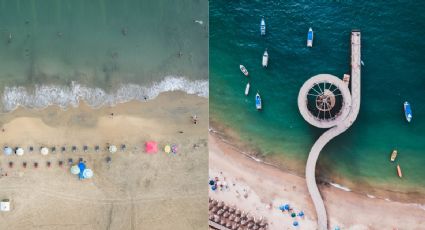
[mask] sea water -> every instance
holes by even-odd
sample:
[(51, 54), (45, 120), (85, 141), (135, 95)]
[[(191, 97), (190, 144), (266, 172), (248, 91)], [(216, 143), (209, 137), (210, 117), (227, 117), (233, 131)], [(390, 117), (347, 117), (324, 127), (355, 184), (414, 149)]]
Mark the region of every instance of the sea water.
[[(364, 64), (361, 74), (361, 107), (359, 116), (351, 128), (334, 139), (322, 150), (317, 167), (318, 176), (324, 179), (356, 191), (375, 194), (377, 189), (387, 192), (397, 192), (395, 196), (409, 196), (420, 197), (425, 191), (425, 99), (425, 70), (424, 66), (425, 42), (425, 4), (419, 1), (400, 2), (345, 1), (210, 1), (210, 111), (212, 120), (232, 129), (258, 154), (276, 163), (279, 167), (297, 171), (301, 176), (310, 148), (324, 130), (310, 126), (301, 116), (297, 106), (298, 92), (305, 81), (316, 74), (329, 73), (342, 78), (344, 73), (350, 73), (350, 33), (352, 29), (361, 29), (362, 59)], [(413, 112), (413, 119), (411, 123), (406, 122), (403, 111), (403, 101), (410, 101)], [(255, 94), (258, 90), (263, 100), (263, 111), (255, 110)], [(308, 27), (314, 30), (313, 48), (306, 47)], [(266, 69), (261, 66), (262, 54), (267, 47), (269, 55), (269, 65)], [(265, 37), (260, 35), (260, 18), (265, 17), (267, 29)], [(389, 158), (393, 148), (399, 152), (396, 163), (390, 163)], [(239, 70), (240, 63), (248, 69), (250, 75), (247, 79)], [(398, 163), (403, 169), (403, 178), (399, 179), (395, 170)], [(243, 90), (249, 80), (251, 87), (250, 94), (246, 97)]]
[(31, 0), (0, 0), (0, 107), (2, 112), (14, 110), (19, 105), (34, 108), (41, 108), (54, 104), (63, 107), (76, 106), (81, 99), (94, 107), (110, 105), (135, 99), (142, 100), (149, 99), (164, 91), (179, 90), (203, 96), (208, 95), (208, 2), (196, 0), (165, 1), (111, 0), (45, 0), (41, 1)]

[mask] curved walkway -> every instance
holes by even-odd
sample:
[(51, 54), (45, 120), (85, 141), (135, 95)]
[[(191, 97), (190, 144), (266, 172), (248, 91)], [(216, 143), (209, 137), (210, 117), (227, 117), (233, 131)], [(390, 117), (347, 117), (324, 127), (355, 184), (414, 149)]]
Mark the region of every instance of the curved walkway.
[(360, 31), (352, 31), (351, 36), (351, 105), (349, 106), (350, 110), (347, 117), (321, 135), (312, 148), (309, 154), (306, 167), (306, 178), (307, 186), (315, 207), (318, 219), (318, 229), (323, 230), (327, 230), (327, 216), (325, 206), (316, 183), (315, 174), (316, 163), (320, 153), (323, 148), (329, 141), (349, 128), (356, 119), (360, 108), (360, 35)]

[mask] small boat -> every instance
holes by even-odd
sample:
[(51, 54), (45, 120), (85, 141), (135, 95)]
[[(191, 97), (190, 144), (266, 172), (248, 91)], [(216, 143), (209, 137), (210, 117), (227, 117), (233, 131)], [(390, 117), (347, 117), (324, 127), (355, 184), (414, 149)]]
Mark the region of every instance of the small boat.
[(263, 67), (267, 67), (268, 66), (268, 62), (269, 56), (267, 50), (267, 48), (264, 52), (262, 60), (262, 65)]
[(245, 76), (248, 76), (249, 74), (246, 68), (242, 65), (240, 65), (240, 69)]
[(261, 19), (260, 27), (260, 31), (262, 36), (264, 36), (266, 33), (266, 26), (264, 18)]
[(411, 107), (409, 103), (410, 102), (405, 101), (407, 102), (404, 102), (404, 108), (405, 116), (407, 121), (410, 122), (412, 118), (412, 112)]
[(262, 108), (262, 101), (260, 96), (258, 92), (255, 97), (256, 108), (257, 110), (261, 110)]
[(400, 178), (402, 178), (402, 173), (400, 165), (398, 163), (397, 168), (397, 173)]
[(397, 156), (397, 150), (393, 150), (390, 158), (391, 162), (394, 162)]
[(245, 95), (247, 96), (249, 93), (250, 86), (249, 82), (248, 82), (245, 89)]
[(343, 81), (348, 87), (350, 79), (350, 75), (348, 74), (344, 74), (343, 79)]
[(309, 28), (308, 32), (307, 43), (307, 47), (312, 47), (313, 45), (313, 32), (312, 28)]

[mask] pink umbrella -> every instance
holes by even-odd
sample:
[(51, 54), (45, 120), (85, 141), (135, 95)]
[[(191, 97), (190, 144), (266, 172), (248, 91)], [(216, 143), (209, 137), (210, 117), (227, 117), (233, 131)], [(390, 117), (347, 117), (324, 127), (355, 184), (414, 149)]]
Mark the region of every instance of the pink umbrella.
[(153, 154), (153, 153), (157, 153), (158, 149), (157, 144), (157, 142), (153, 141), (149, 141), (145, 143), (145, 149), (146, 153)]

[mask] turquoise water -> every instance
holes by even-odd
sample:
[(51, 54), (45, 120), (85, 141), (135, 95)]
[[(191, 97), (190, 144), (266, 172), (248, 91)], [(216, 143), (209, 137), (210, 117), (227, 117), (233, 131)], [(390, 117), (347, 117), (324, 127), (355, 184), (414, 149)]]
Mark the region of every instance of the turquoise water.
[(0, 5), (0, 91), (2, 95), (2, 110), (13, 110), (18, 104), (30, 107), (43, 107), (49, 104), (58, 104), (64, 107), (76, 104), (77, 100), (84, 99), (94, 106), (98, 106), (147, 97), (153, 97), (162, 91), (177, 89), (202, 95), (207, 94), (208, 62), (208, 1), (190, 0), (174, 1), (170, 0), (158, 1), (151, 0), (147, 1), (129, 0), (118, 1), (110, 0), (45, 0), (41, 1), (31, 0), (1, 0)]
[[(291, 1), (210, 1), (210, 105), (211, 119), (236, 131), (242, 139), (263, 155), (278, 162), (280, 166), (302, 172), (309, 151), (314, 142), (323, 131), (308, 125), (301, 116), (297, 107), (298, 92), (304, 81), (318, 73), (328, 73), (342, 78), (343, 74), (350, 72), (350, 30), (359, 28), (362, 33), (362, 59), (365, 64), (362, 68), (362, 99), (359, 117), (349, 130), (336, 138), (323, 150), (318, 163), (318, 171), (321, 176), (355, 190), (373, 194), (376, 188), (387, 191), (393, 191), (416, 195), (425, 191), (425, 103), (425, 77), (424, 60), (425, 14), (425, 4), (411, 1), (406, 3), (396, 2), (389, 3), (369, 1), (302, 1), (298, 3)], [(389, 162), (390, 152), (395, 148), (399, 151), (398, 162), (403, 170), (403, 180), (396, 176), (396, 165)], [(411, 103), (414, 117), (410, 125), (404, 120), (403, 102), (407, 100)], [(254, 98), (256, 90), (260, 92), (263, 99), (263, 111), (256, 112)], [(313, 48), (306, 48), (307, 31), (310, 26), (315, 31)], [(263, 69), (261, 65), (262, 54), (267, 47), (270, 56), (268, 69)], [(263, 15), (267, 25), (267, 33), (265, 37), (260, 36), (259, 23)], [(239, 71), (239, 64), (244, 64), (250, 73), (248, 79)], [(251, 81), (251, 90), (248, 97), (244, 96), (245, 84)]]

